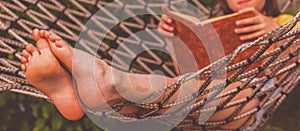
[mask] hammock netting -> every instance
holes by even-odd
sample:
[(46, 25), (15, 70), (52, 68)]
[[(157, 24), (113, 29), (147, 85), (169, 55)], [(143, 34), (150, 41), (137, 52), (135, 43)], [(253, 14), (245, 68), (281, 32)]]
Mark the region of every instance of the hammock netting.
[[(267, 121), (290, 92), (299, 84), (300, 74), (298, 57), (300, 52), (298, 34), (299, 36), (300, 29), (292, 29), (300, 19), (300, 13), (295, 18), (295, 19), (273, 31), (258, 39), (253, 42), (247, 43), (239, 47), (229, 55), (196, 72), (185, 74), (175, 83), (168, 86), (154, 93), (145, 99), (145, 101), (150, 100), (157, 97), (164, 92), (168, 92), (165, 98), (159, 103), (135, 103), (128, 101), (111, 106), (115, 111), (109, 111), (105, 109), (99, 110), (88, 110), (88, 112), (97, 116), (105, 116), (123, 121), (142, 121), (148, 119), (154, 119), (163, 124), (169, 124), (176, 123), (176, 117), (188, 112), (188, 115), (175, 129), (196, 130), (224, 130), (221, 126), (235, 120), (248, 118), (239, 129), (246, 129), (246, 126), (250, 123), (250, 119), (255, 119), (259, 111), (265, 110), (263, 117), (256, 121), (260, 127)], [(117, 30), (112, 30), (107, 34), (101, 34), (105, 36), (105, 45), (98, 52), (97, 56), (118, 69), (134, 73), (139, 73), (154, 74), (153, 70), (160, 69), (168, 76), (173, 77), (177, 75), (174, 70), (173, 62), (165, 54), (152, 50), (147, 50), (143, 53), (136, 56), (130, 56), (130, 48), (121, 53), (116, 51), (116, 48), (121, 45), (123, 40), (136, 32), (151, 29), (156, 29), (160, 16), (151, 13), (153, 8), (159, 9), (167, 2), (172, 9), (172, 4), (182, 2), (186, 0), (177, 0), (167, 1), (160, 3), (153, 3), (140, 0), (131, 3), (127, 3), (120, 1), (113, 5), (109, 5), (112, 1), (92, 0), (75, 0), (63, 1), (53, 0), (49, 1), (35, 0), (16, 0), (12, 1), (0, 1), (0, 80), (1, 82), (0, 91), (11, 91), (45, 99), (50, 101), (50, 99), (27, 82), (24, 72), (20, 70), (21, 63), (20, 60), (22, 50), (27, 44), (34, 43), (31, 33), (32, 29), (36, 28), (49, 30), (63, 37), (65, 41), (71, 44), (75, 43), (79, 38), (79, 33), (84, 27), (85, 22), (89, 20), (98, 10), (105, 6), (111, 6), (114, 8), (123, 9), (124, 5), (128, 7), (122, 11), (129, 14), (138, 9), (147, 11), (150, 15), (140, 15), (128, 20), (123, 21), (118, 24)], [(168, 101), (180, 88), (182, 84), (190, 80), (201, 78), (204, 82), (198, 87), (198, 91), (173, 102)], [(198, 119), (194, 117), (201, 113), (205, 113), (213, 111), (217, 112), (232, 107), (237, 107), (233, 113), (225, 120), (215, 121), (210, 121), (200, 124)], [(131, 45), (140, 46), (146, 49), (153, 47), (162, 48), (162, 50), (167, 50), (164, 38), (158, 37), (154, 37), (153, 41), (133, 41)], [(195, 99), (208, 94), (210, 93), (212, 99), (227, 98), (215, 106), (207, 108), (203, 108), (206, 102), (206, 98), (197, 101), (187, 105)], [(247, 59), (232, 65), (229, 64), (244, 51), (254, 47), (260, 46), (257, 52)], [(121, 109), (130, 105), (134, 105), (145, 109), (147, 112), (121, 115), (117, 114)], [(196, 0), (190, 0), (195, 5), (208, 16), (214, 16), (220, 14), (220, 11), (216, 9), (212, 10), (208, 9)], [(212, 82), (216, 76), (224, 74), (230, 71), (236, 72), (223, 82), (213, 85), (210, 89), (207, 88)], [(254, 90), (250, 96), (236, 101), (231, 101), (238, 93), (251, 87)], [(253, 99), (259, 99), (259, 104), (251, 110), (244, 113), (240, 113), (244, 106)], [(178, 105), (183, 107), (170, 114), (158, 115), (157, 112)], [(220, 94), (220, 90), (234, 82), (242, 81), (242, 85), (236, 88), (232, 89)], [(123, 68), (123, 59), (135, 57), (129, 70)], [(102, 23), (114, 21), (111, 16), (115, 13), (107, 10), (105, 12), (108, 17), (98, 20)], [(88, 44), (79, 42), (80, 46), (88, 52), (93, 49), (98, 47)], [(265, 52), (272, 44), (283, 40), (285, 41), (283, 45), (277, 47), (270, 51)], [(263, 64), (249, 71), (245, 71), (249, 66), (258, 61), (263, 61)], [(117, 53), (120, 58), (117, 63), (111, 63), (112, 56)], [(275, 80), (275, 84), (267, 88), (263, 88), (266, 83), (271, 80)], [(257, 77), (259, 73), (267, 71), (263, 77)], [(175, 121), (163, 121), (167, 118), (171, 118)]]

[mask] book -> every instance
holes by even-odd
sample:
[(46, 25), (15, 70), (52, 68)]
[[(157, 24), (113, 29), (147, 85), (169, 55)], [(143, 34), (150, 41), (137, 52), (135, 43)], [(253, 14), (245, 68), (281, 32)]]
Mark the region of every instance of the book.
[[(174, 30), (175, 37), (167, 38), (172, 41), (170, 45), (171, 49), (171, 55), (176, 58), (177, 63), (174, 64), (176, 70), (179, 75), (190, 72), (193, 72), (203, 68), (225, 56), (233, 52), (237, 47), (247, 42), (240, 40), (240, 35), (236, 34), (234, 31), (237, 27), (235, 23), (239, 20), (247, 18), (254, 17), (255, 15), (253, 11), (250, 11), (242, 13), (235, 13), (214, 18), (203, 21), (201, 21), (197, 18), (192, 16), (171, 11), (167, 7), (163, 7), (163, 10), (166, 15), (173, 19), (173, 25), (175, 28), (175, 32)], [(251, 47), (251, 48), (238, 55), (238, 57), (234, 59), (233, 63), (229, 65), (231, 65), (246, 59), (256, 52), (260, 47)], [(248, 71), (253, 68), (259, 66), (262, 62), (260, 61), (253, 64), (245, 71)], [(231, 75), (233, 72), (229, 72), (227, 76)]]

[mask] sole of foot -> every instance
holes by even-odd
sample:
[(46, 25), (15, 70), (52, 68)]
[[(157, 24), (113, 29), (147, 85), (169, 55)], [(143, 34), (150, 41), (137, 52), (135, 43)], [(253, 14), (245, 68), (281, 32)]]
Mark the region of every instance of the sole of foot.
[(49, 43), (45, 38), (39, 37), (33, 31), (33, 35), (37, 43), (36, 47), (32, 45), (28, 45), (24, 51), (23, 49), (21, 61), (23, 62), (22, 69), (25, 73), (26, 77), (30, 84), (31, 84), (42, 92), (50, 98), (63, 116), (70, 120), (77, 120), (81, 118), (84, 114), (80, 104), (77, 98), (75, 90), (73, 84), (72, 78), (68, 71), (67, 71), (61, 66), (59, 62), (56, 58), (52, 53)]

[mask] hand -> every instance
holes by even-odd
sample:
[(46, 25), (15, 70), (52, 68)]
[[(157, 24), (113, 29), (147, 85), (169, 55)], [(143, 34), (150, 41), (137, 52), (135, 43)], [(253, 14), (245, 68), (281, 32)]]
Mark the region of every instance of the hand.
[(166, 15), (162, 15), (161, 19), (158, 25), (158, 31), (163, 34), (166, 35), (173, 35), (174, 33), (175, 28), (172, 26), (173, 20), (167, 16)]
[(241, 10), (238, 12), (241, 13), (251, 10), (254, 12), (255, 16), (250, 18), (243, 19), (236, 22), (236, 25), (240, 27), (236, 29), (235, 28), (235, 33), (240, 34), (245, 34), (240, 37), (240, 38), (242, 41), (246, 41), (258, 38), (275, 29), (279, 27), (279, 24), (274, 20), (262, 14), (258, 11), (253, 8), (249, 8)]

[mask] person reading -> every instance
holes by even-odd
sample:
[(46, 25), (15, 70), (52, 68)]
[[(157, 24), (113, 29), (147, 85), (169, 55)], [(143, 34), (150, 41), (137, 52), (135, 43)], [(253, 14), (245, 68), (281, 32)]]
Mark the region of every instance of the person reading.
[[(72, 74), (76, 80), (77, 89), (80, 97), (83, 103), (90, 108), (95, 108), (103, 106), (106, 102), (109, 105), (124, 101), (125, 99), (118, 91), (120, 88), (123, 94), (132, 94), (132, 90), (143, 92), (148, 92), (141, 95), (135, 94), (135, 99), (139, 100), (144, 98), (148, 95), (164, 87), (177, 81), (181, 77), (171, 78), (163, 76), (155, 75), (136, 74), (123, 72), (115, 69), (108, 65), (102, 59), (96, 59), (95, 63), (94, 63), (97, 69), (94, 73), (96, 77), (96, 88), (93, 84), (93, 76), (85, 75), (91, 70), (86, 68), (90, 63), (88, 59), (94, 59), (94, 56), (88, 54), (82, 51), (73, 48), (60, 37), (55, 34), (45, 30), (34, 29), (32, 32), (33, 37), (36, 42), (36, 46), (29, 44), (22, 52), (21, 62), (23, 63), (21, 67), (26, 74), (28, 82), (41, 91), (51, 99), (63, 116), (70, 120), (78, 120), (83, 116), (84, 112), (76, 95), (74, 84), (72, 80)], [(242, 11), (246, 7), (253, 6), (256, 13), (256, 17), (243, 20), (237, 22), (238, 25), (250, 25), (252, 26), (236, 29), (236, 33), (253, 32), (252, 34), (246, 36), (242, 36), (241, 39), (246, 40), (256, 38), (273, 29), (274, 29), (280, 25), (271, 18), (262, 14), (263, 10), (268, 0), (261, 1), (259, 0), (251, 0), (245, 1), (227, 0), (225, 4), (231, 9), (235, 11)], [(232, 107), (215, 113), (208, 121), (222, 120), (226, 119), (237, 107)], [(172, 20), (163, 16), (158, 29), (172, 32), (174, 29), (167, 24), (172, 22)], [(238, 129), (244, 121), (248, 118), (246, 117), (221, 126), (225, 129)], [(249, 88), (238, 93), (232, 100), (233, 101), (249, 96), (253, 90)], [(242, 110), (241, 113), (246, 112), (256, 107), (258, 100), (253, 98)], [(123, 114), (145, 110), (135, 106), (132, 106), (121, 111), (118, 113)], [(161, 85), (155, 85), (156, 88), (152, 88), (151, 84), (148, 80), (149, 76), (156, 80), (167, 81), (160, 84)], [(224, 91), (229, 90), (241, 85), (241, 82), (236, 82), (229, 85)], [(187, 90), (180, 90), (184, 94), (188, 94), (196, 89), (197, 85), (202, 82), (197, 81), (191, 84), (196, 84), (195, 89)], [(80, 54), (81, 61), (75, 60), (72, 58), (75, 51)], [(176, 94), (168, 101), (176, 101), (178, 94)], [(154, 103), (161, 100), (166, 96), (162, 95)], [(75, 70), (72, 66), (74, 64), (77, 65)], [(102, 93), (102, 97), (99, 97), (98, 93)], [(274, 25), (271, 27), (268, 25)], [(115, 87), (118, 86), (118, 90)]]

